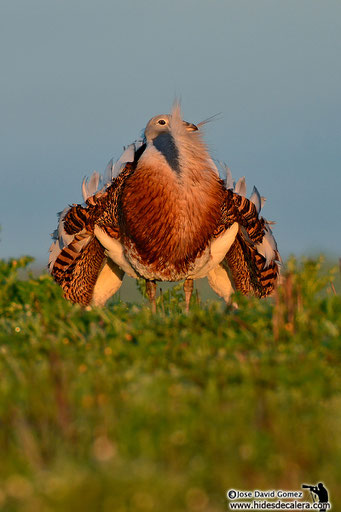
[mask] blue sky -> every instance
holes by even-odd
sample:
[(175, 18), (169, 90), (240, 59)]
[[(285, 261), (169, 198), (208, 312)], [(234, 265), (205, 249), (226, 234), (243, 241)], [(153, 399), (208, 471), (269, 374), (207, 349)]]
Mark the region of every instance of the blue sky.
[(235, 178), (245, 175), (250, 193), (254, 183), (267, 199), (264, 216), (277, 222), (274, 231), (283, 255), (322, 251), (341, 257), (340, 217), (341, 161), (341, 2), (329, 0), (233, 0), (155, 0), (135, 1), (13, 0), (0, 3), (1, 72), (0, 77), (0, 172), (1, 182), (0, 221), (1, 227), (0, 256), (5, 258), (29, 253), (42, 262), (47, 260), (50, 234), (56, 226), (56, 213), (70, 203), (81, 201), (80, 185), (83, 178), (94, 170), (103, 171), (111, 157), (119, 157), (123, 146), (136, 139), (151, 116), (168, 112), (176, 95), (181, 97), (184, 119), (195, 123), (221, 111), (221, 119), (206, 126), (206, 139), (214, 157), (227, 162)]

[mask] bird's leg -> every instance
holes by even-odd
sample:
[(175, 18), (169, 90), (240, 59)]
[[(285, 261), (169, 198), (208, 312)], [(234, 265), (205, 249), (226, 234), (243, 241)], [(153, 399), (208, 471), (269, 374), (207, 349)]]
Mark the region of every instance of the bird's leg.
[(149, 300), (151, 304), (151, 308), (153, 313), (156, 313), (156, 283), (153, 279), (153, 281), (150, 280), (146, 280), (146, 292)]
[(191, 296), (193, 291), (193, 279), (186, 279), (184, 283), (184, 287), (186, 306), (186, 313), (190, 312), (189, 311), (189, 308)]

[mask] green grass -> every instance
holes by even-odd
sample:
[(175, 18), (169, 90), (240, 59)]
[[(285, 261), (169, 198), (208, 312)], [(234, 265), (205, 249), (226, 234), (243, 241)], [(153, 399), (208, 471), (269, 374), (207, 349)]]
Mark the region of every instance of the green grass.
[(249, 489), (299, 489), (302, 483), (325, 482), (334, 505), (341, 501), (339, 479), (341, 472), (341, 298), (331, 287), (336, 271), (321, 271), (322, 261), (288, 262), (286, 280), (274, 299), (261, 301), (237, 296), (239, 311), (228, 310), (219, 300), (199, 305), (194, 297), (189, 316), (182, 314), (183, 296), (178, 286), (159, 297), (158, 313), (153, 316), (147, 305), (126, 304), (117, 301), (105, 308), (86, 311), (65, 301), (59, 289), (47, 275), (20, 280), (16, 270), (29, 262), (27, 258), (17, 261), (0, 262), (0, 508), (8, 512), (83, 511), (128, 512), (132, 511), (215, 512), (227, 510), (226, 490), (230, 488)]

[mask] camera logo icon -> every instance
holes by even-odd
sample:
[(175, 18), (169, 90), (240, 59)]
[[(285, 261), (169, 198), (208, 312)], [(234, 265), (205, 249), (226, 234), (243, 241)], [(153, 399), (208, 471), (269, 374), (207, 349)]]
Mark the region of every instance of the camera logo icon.
[(232, 500), (236, 498), (237, 494), (235, 490), (231, 489), (233, 490), (229, 490), (228, 493), (228, 498)]

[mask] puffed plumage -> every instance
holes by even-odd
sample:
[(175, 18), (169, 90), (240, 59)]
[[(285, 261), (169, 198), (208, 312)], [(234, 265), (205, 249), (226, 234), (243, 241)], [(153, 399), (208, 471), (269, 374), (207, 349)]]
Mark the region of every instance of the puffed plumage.
[(155, 301), (152, 285), (156, 281), (177, 281), (185, 279), (186, 302), (188, 307), (193, 279), (206, 277), (214, 291), (228, 302), (234, 289), (263, 298), (272, 292), (279, 275), (279, 253), (268, 222), (259, 215), (263, 200), (255, 188), (250, 199), (245, 198), (246, 186), (243, 178), (234, 186), (229, 170), (226, 180), (222, 180), (202, 138), (201, 124), (195, 126), (182, 120), (180, 108), (176, 103), (170, 115), (155, 116), (148, 123), (144, 132), (144, 139), (129, 146), (116, 164), (109, 163), (107, 181), (100, 187), (98, 174), (94, 173), (89, 183), (83, 183), (83, 194), (86, 204), (72, 206), (61, 213), (58, 228), (53, 235), (55, 240), (50, 249), (49, 269), (55, 280), (63, 289), (66, 298), (82, 305), (103, 305), (119, 289), (125, 272), (132, 277), (144, 277), (149, 285), (150, 297)]

